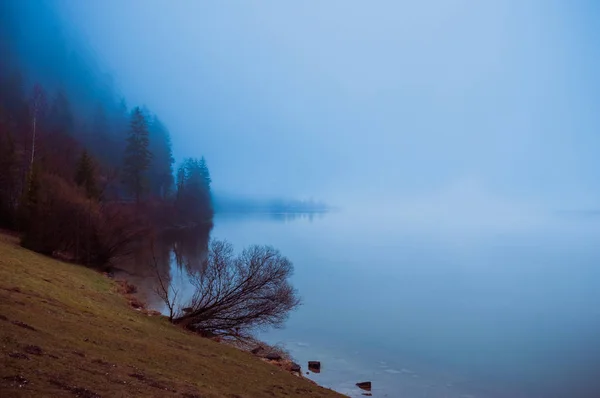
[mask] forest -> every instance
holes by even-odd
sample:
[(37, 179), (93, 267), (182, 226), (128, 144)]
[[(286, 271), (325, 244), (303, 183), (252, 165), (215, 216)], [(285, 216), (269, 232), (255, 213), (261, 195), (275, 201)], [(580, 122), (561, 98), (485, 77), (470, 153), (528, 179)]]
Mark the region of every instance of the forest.
[[(259, 327), (282, 325), (289, 313), (301, 303), (288, 280), (294, 270), (291, 262), (271, 246), (251, 246), (236, 255), (231, 245), (224, 241), (209, 241), (214, 212), (210, 173), (205, 157), (185, 158), (176, 166), (168, 125), (158, 114), (142, 104), (129, 105), (109, 74), (105, 73), (91, 51), (56, 13), (51, 2), (0, 2), (0, 189), (0, 228), (18, 234), (22, 246), (39, 253), (102, 270), (112, 277), (117, 272), (149, 277), (157, 298), (164, 302), (172, 322), (202, 333), (240, 336)], [(177, 285), (171, 284), (171, 267), (173, 263), (187, 271), (195, 292), (189, 297), (180, 297)], [(203, 148), (194, 148), (196, 154)]]
[(156, 114), (142, 104), (129, 104), (119, 91), (111, 76), (103, 71), (89, 48), (69, 34), (68, 28), (50, 6), (43, 2), (0, 2), (0, 157), (0, 228), (20, 233), (22, 245), (35, 251), (94, 266), (101, 266), (131, 251), (136, 244), (169, 229), (210, 224), (213, 213), (210, 188), (211, 180), (205, 158), (188, 158), (176, 166), (168, 125)]

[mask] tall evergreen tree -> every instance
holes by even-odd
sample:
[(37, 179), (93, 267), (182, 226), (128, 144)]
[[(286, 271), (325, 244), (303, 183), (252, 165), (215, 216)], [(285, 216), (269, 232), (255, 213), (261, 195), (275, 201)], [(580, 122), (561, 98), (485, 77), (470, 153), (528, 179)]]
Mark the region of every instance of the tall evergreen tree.
[(149, 149), (149, 136), (147, 122), (140, 108), (136, 107), (132, 112), (125, 153), (124, 166), (124, 182), (132, 195), (134, 195), (137, 204), (147, 189), (147, 171), (151, 163), (152, 155)]
[(210, 185), (212, 181), (210, 175), (209, 169), (208, 168), (204, 157), (202, 156), (199, 162), (198, 167), (204, 184), (207, 191), (210, 192)]
[(198, 223), (203, 222), (212, 217), (213, 210), (211, 201), (210, 184), (211, 183), (210, 174), (204, 158), (199, 159), (189, 158), (184, 160), (177, 173), (177, 180), (178, 190), (176, 203), (182, 219), (191, 220)]
[(84, 189), (88, 198), (93, 199), (99, 199), (99, 192), (96, 179), (96, 172), (93, 160), (88, 154), (87, 150), (84, 150), (78, 161), (76, 169), (75, 178), (76, 184)]
[(18, 195), (18, 183), (19, 179), (18, 172), (18, 161), (15, 142), (12, 130), (13, 130), (14, 123), (9, 120), (2, 105), (0, 103), (0, 225), (7, 227), (14, 227), (15, 219), (15, 213)]
[(172, 148), (170, 134), (165, 125), (161, 122), (157, 116), (152, 116), (152, 122), (149, 127), (150, 137), (150, 146), (153, 157), (149, 172), (150, 172), (150, 189), (152, 194), (158, 197), (165, 198), (171, 192), (173, 185), (173, 165), (174, 161), (172, 153)]

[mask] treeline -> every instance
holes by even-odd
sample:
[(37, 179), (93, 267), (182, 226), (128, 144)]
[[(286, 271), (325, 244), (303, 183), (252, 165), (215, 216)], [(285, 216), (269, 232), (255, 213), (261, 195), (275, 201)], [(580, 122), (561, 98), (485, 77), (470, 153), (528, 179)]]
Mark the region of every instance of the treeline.
[[(129, 108), (113, 87), (98, 82), (106, 77), (96, 72), (97, 66), (83, 55), (76, 55), (79, 48), (65, 40), (56, 28), (60, 24), (51, 8), (29, 9), (26, 3), (6, 1), (0, 7), (0, 227), (20, 231), (24, 246), (46, 254), (60, 255), (76, 261), (99, 265), (128, 252), (135, 244), (149, 235), (170, 227), (210, 222), (213, 213), (210, 190), (210, 174), (204, 159), (186, 159), (175, 172), (170, 131), (158, 116), (145, 107)], [(41, 18), (38, 30), (25, 31), (28, 18)], [(38, 49), (45, 57), (32, 59), (30, 54)], [(40, 62), (48, 64), (45, 73), (40, 72)]]

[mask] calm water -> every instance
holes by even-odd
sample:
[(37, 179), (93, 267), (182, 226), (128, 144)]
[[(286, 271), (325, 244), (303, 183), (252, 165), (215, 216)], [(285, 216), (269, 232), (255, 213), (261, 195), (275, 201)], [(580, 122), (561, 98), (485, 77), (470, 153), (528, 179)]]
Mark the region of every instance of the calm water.
[[(550, 217), (543, 223), (521, 228), (477, 227), (466, 229), (411, 228), (403, 225), (402, 218), (340, 212), (319, 217), (290, 219), (285, 217), (225, 215), (217, 216), (211, 236), (230, 241), (238, 249), (251, 244), (271, 244), (280, 250), (295, 263), (294, 283), (303, 299), (303, 306), (291, 315), (285, 329), (265, 332), (260, 337), (270, 343), (284, 344), (305, 369), (307, 360), (321, 360), (322, 372), (308, 376), (322, 384), (354, 397), (363, 392), (354, 386), (357, 381), (373, 381), (373, 396), (448, 398), (600, 397), (600, 226), (600, 220), (559, 216)], [(185, 285), (185, 278), (172, 266), (174, 282)]]

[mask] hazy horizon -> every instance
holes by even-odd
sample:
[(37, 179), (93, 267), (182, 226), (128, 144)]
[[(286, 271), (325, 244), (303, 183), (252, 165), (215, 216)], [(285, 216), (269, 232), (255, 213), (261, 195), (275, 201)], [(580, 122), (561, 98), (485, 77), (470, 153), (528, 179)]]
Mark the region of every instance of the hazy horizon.
[(485, 195), (510, 200), (546, 203), (552, 208), (586, 207), (600, 202), (594, 149), (600, 144), (599, 123), (591, 104), (598, 102), (600, 80), (595, 74), (600, 62), (593, 23), (599, 7), (592, 2), (531, 1), (475, 2), (471, 1), (381, 2), (274, 3), (262, 2), (217, 3), (146, 1), (92, 3), (64, 0), (59, 1), (62, 14), (74, 23), (130, 99), (142, 101), (161, 114), (173, 133), (174, 150), (179, 158), (204, 153), (212, 169), (215, 190), (251, 195), (282, 195), (319, 198), (342, 204), (358, 199), (410, 197), (436, 197), (454, 191), (466, 181)]
[(176, 159), (205, 155), (211, 170), (214, 192), (253, 197), (313, 198), (343, 207), (404, 206), (434, 216), (445, 208), (463, 209), (461, 219), (471, 213), (587, 210), (598, 208), (600, 168), (596, 167), (595, 150), (600, 144), (599, 122), (592, 105), (600, 101), (600, 79), (594, 74), (600, 64), (593, 23), (600, 7), (591, 2), (505, 1), (501, 2), (431, 1), (416, 4), (392, 1), (305, 3), (241, 2), (234, 4), (181, 1), (175, 5), (163, 0), (86, 2), (60, 0), (52, 1), (67, 26), (64, 30), (93, 53), (101, 73), (107, 73), (131, 106), (145, 105), (158, 114), (170, 130)]

